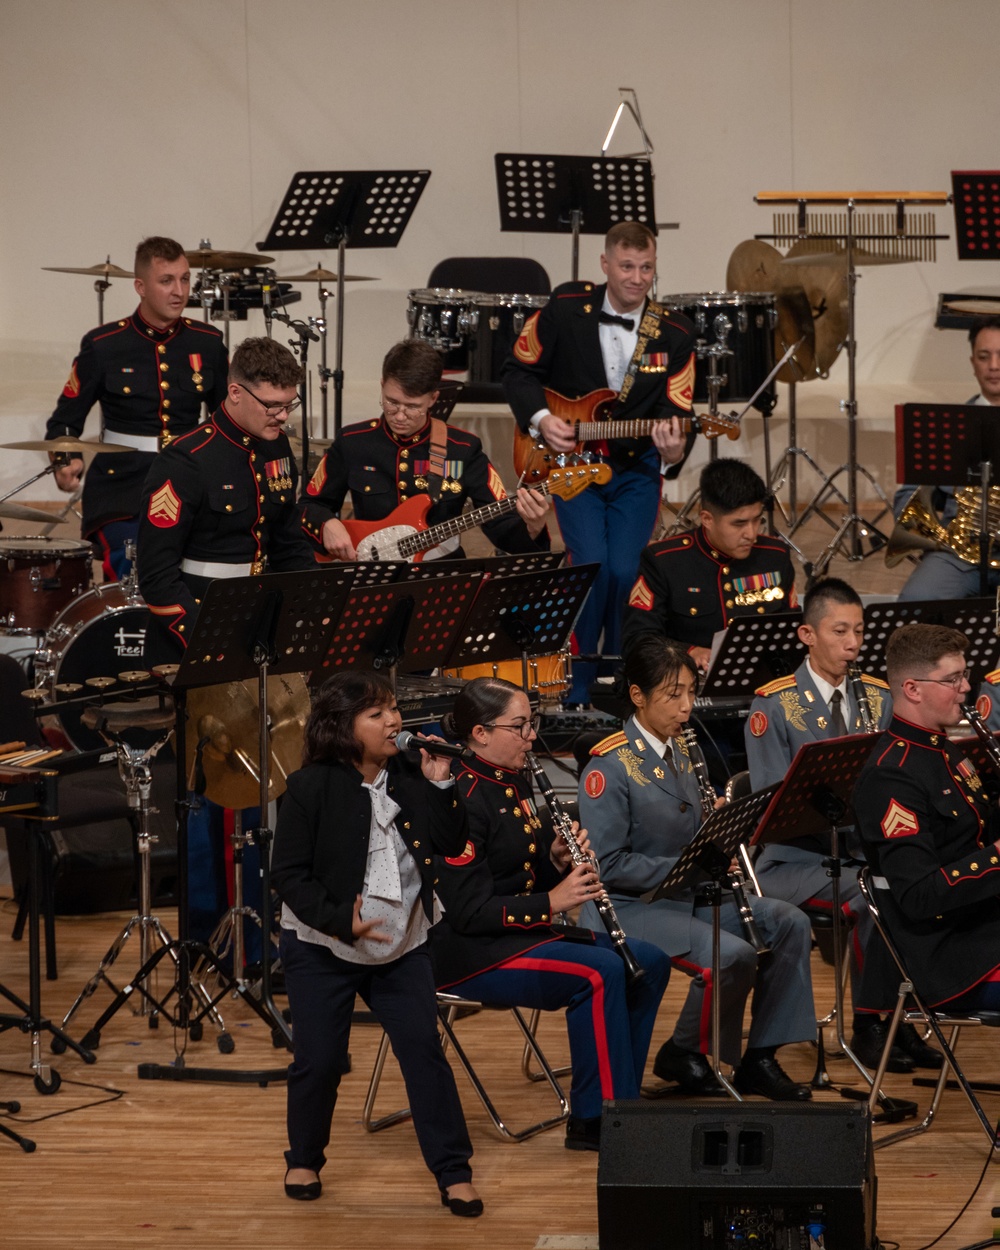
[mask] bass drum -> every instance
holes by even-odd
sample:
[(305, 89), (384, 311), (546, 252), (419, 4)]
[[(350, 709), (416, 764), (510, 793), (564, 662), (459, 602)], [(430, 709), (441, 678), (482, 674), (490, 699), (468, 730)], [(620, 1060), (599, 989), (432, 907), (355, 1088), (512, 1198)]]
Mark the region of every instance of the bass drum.
[[(52, 700), (60, 698), (56, 686), (66, 683), (80, 684), (93, 677), (117, 677), (121, 672), (141, 670), (149, 610), (136, 591), (129, 592), (121, 583), (105, 583), (81, 596), (58, 616), (46, 633), (43, 646), (35, 655), (36, 688), (43, 689)], [(73, 707), (60, 715), (46, 718), (43, 728), (63, 735), (75, 749), (82, 751), (105, 747), (104, 739), (81, 723), (82, 707)]]

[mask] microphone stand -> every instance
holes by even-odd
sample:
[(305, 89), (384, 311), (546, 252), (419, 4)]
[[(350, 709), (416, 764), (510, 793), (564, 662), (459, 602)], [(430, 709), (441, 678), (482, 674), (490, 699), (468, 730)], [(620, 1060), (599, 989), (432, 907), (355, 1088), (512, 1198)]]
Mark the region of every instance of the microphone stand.
[(300, 404), (302, 413), (301, 426), (302, 456), (300, 471), (302, 481), (306, 482), (309, 477), (309, 436), (308, 385), (308, 341), (320, 341), (320, 336), (307, 322), (289, 317), (287, 313), (271, 310), (270, 319), (280, 321), (293, 331), (297, 337), (288, 340), (290, 346), (300, 359), (302, 370), (302, 379), (299, 389)]

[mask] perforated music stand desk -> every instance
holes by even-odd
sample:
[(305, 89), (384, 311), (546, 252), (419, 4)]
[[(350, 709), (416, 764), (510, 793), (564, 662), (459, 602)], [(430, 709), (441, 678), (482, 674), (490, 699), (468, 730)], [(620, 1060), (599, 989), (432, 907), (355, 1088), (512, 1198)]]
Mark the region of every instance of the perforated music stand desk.
[(1000, 171), (952, 171), (952, 182), (957, 250), (959, 260), (987, 260), (1000, 259)]
[(971, 682), (975, 690), (984, 675), (996, 668), (1000, 645), (995, 632), (996, 603), (992, 599), (970, 598), (959, 600), (943, 600), (911, 601), (868, 604), (865, 609), (865, 640), (858, 658), (859, 666), (864, 671), (885, 679), (884, 653), (890, 634), (901, 625), (912, 622), (941, 625), (960, 630), (970, 640), (965, 660), (972, 673)]
[(617, 222), (625, 220), (639, 221), (656, 235), (652, 165), (646, 157), (572, 156), (497, 152), (494, 157), (501, 230), (531, 233), (572, 233), (572, 279), (577, 281), (579, 266), (579, 237), (580, 233), (604, 235)]
[[(342, 429), (345, 256), (347, 248), (397, 247), (430, 176), (430, 170), (369, 170), (365, 171), (298, 171), (293, 177), (265, 240), (257, 245), (262, 252), (294, 250), (299, 252), (338, 249), (336, 305), (336, 339), (334, 380), (334, 436)], [(303, 427), (303, 443), (307, 444), (308, 430)]]
[(796, 632), (803, 619), (800, 611), (793, 611), (762, 616), (737, 616), (731, 620), (698, 695), (699, 701), (720, 698), (728, 702), (743, 697), (749, 702), (757, 688), (763, 683), (791, 672), (802, 662), (804, 648)]

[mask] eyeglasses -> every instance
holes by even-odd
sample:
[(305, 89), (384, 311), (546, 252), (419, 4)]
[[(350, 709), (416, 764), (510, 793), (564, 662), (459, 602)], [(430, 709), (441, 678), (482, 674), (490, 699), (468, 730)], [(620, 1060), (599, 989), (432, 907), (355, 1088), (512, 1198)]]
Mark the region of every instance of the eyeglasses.
[(424, 404), (406, 404), (395, 401), (383, 396), (381, 401), (383, 410), (386, 415), (396, 415), (401, 411), (409, 418), (414, 418), (425, 415), (429, 410), (430, 405)]
[(925, 679), (914, 678), (910, 679), (916, 682), (932, 682), (936, 684), (944, 684), (956, 689), (964, 682), (969, 681), (971, 670), (966, 668), (959, 672), (944, 678), (935, 679), (933, 678), (923, 678)]
[(268, 404), (254, 393), (246, 384), (238, 383), (240, 387), (253, 397), (264, 408), (265, 416), (270, 419), (276, 417), (283, 412), (287, 413), (289, 417), (295, 412), (302, 402), (298, 399), (283, 404)]
[(484, 723), (483, 727), (491, 729), (499, 728), (517, 732), (522, 739), (528, 739), (533, 731), (537, 733), (541, 723), (541, 714), (535, 713), (526, 721), (513, 724), (504, 724), (495, 722), (489, 723)]

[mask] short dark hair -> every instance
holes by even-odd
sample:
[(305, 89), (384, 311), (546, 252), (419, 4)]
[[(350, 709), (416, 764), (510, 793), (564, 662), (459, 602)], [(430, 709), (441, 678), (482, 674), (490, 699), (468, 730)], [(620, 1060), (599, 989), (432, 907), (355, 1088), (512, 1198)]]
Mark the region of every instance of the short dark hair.
[(737, 459), (721, 457), (704, 465), (700, 478), (701, 506), (717, 517), (728, 514), (749, 506), (763, 503), (767, 496), (767, 488), (763, 480), (749, 465)]
[(943, 626), (911, 622), (896, 629), (888, 639), (885, 655), (887, 675), (891, 686), (898, 687), (908, 677), (925, 675), (939, 663), (944, 656), (952, 654), (964, 655), (969, 644), (966, 635), (957, 630)]
[(630, 248), (641, 251), (645, 250), (651, 246), (656, 249), (656, 239), (652, 231), (644, 224), (633, 221), (623, 221), (612, 225), (605, 238), (604, 249), (605, 255), (617, 246)]
[(247, 338), (236, 348), (230, 360), (229, 381), (251, 386), (262, 383), (281, 388), (298, 387), (302, 380), (302, 369), (292, 352), (288, 348), (268, 337)]
[(359, 764), (362, 758), (362, 751), (354, 736), (354, 722), (356, 717), (367, 709), (376, 706), (387, 706), (396, 700), (392, 688), (384, 677), (373, 672), (353, 668), (336, 673), (325, 681), (314, 698), (304, 735), (303, 764), (326, 763)]
[(979, 335), (983, 330), (992, 329), (1000, 330), (1000, 315), (995, 315), (991, 316), (985, 316), (975, 320), (969, 330), (968, 336), (971, 347), (974, 352), (976, 345), (976, 341)]
[(505, 714), (513, 697), (522, 692), (520, 687), (502, 678), (481, 677), (470, 680), (455, 699), (452, 712), (442, 717), (441, 724), (445, 735), (468, 742), (475, 726), (490, 724)]
[(672, 640), (653, 634), (643, 634), (628, 648), (624, 656), (624, 678), (627, 695), (632, 686), (637, 686), (645, 697), (666, 681), (677, 678), (684, 669), (697, 681), (698, 671), (695, 661), (682, 645)]
[(411, 339), (396, 343), (388, 352), (383, 360), (381, 378), (383, 383), (390, 380), (395, 381), (407, 396), (423, 396), (439, 389), (443, 366), (443, 357), (435, 348), (423, 340)]
[(802, 613), (802, 623), (814, 627), (827, 615), (831, 605), (848, 605), (863, 608), (862, 600), (852, 586), (842, 579), (831, 577), (815, 582), (804, 597)]
[(150, 268), (154, 259), (159, 259), (171, 262), (178, 260), (185, 255), (184, 248), (175, 240), (165, 236), (149, 236), (141, 241), (136, 248), (134, 260), (134, 272), (136, 277), (141, 279)]

